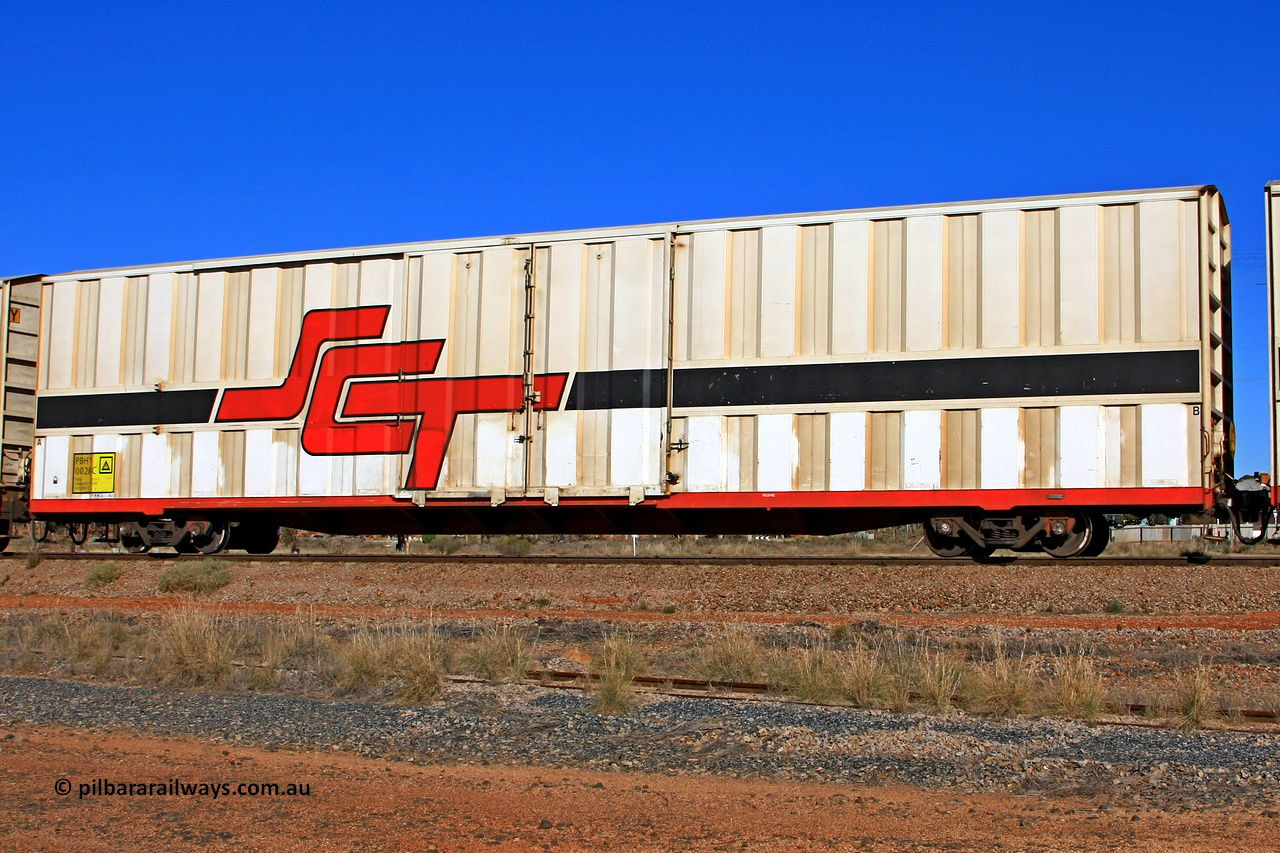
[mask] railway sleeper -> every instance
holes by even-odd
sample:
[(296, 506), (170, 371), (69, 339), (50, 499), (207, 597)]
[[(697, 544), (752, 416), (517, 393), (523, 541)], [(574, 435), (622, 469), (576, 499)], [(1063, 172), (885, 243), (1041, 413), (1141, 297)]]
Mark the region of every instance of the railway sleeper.
[(1041, 551), (1054, 557), (1098, 556), (1109, 542), (1109, 524), (1099, 512), (1070, 511), (1058, 515), (1040, 516), (1014, 514), (983, 516), (939, 516), (929, 519), (924, 526), (925, 538), (936, 555), (943, 557), (969, 557), (976, 560), (988, 559), (997, 548), (1019, 551)]

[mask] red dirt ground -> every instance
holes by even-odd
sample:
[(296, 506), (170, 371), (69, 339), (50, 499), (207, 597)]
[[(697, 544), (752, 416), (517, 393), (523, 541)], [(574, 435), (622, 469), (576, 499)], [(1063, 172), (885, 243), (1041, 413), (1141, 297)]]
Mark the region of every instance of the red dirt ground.
[[(804, 784), (503, 767), (425, 766), (338, 754), (269, 751), (176, 738), (6, 726), (0, 752), (6, 772), (0, 780), (0, 850), (41, 851), (199, 848), (234, 851), (505, 851), (622, 849), (640, 851), (798, 851), (872, 849), (879, 851), (1204, 851), (1277, 849), (1280, 821), (1254, 810), (1171, 813), (1086, 801), (916, 791), (910, 788)], [(263, 798), (220, 796), (79, 797), (79, 786), (95, 779), (156, 782), (296, 783), (310, 786), (310, 796)], [(59, 778), (71, 783), (68, 796), (54, 792)]]
[[(155, 736), (46, 729), (1, 726), (0, 760), (0, 851), (162, 849), (192, 846), (241, 851), (414, 850), (836, 850), (1061, 851), (1280, 850), (1280, 821), (1258, 809), (1175, 813), (1083, 800), (1045, 799), (879, 788), (500, 767), (419, 766), (336, 753), (276, 752)], [(292, 614), (300, 610), (330, 619), (447, 618), (593, 618), (676, 623), (698, 621), (839, 625), (870, 618), (886, 625), (941, 629), (985, 626), (1122, 631), (1172, 629), (1219, 629), (1221, 641), (1280, 627), (1280, 569), (1188, 566), (1116, 568), (947, 565), (916, 568), (745, 567), (593, 566), (522, 563), (495, 565), (367, 564), (355, 557), (343, 564), (232, 563), (232, 584), (198, 601), (154, 594), (167, 561), (122, 562), (123, 577), (95, 593), (83, 586), (91, 565), (49, 558), (30, 570), (15, 559), (0, 566), (0, 611), (91, 609), (150, 614), (190, 604), (233, 612)], [(172, 798), (77, 799), (78, 784), (97, 778), (154, 781), (187, 780), (304, 782), (313, 786), (310, 798)], [(73, 781), (70, 797), (52, 792), (59, 777)], [(1125, 603), (1125, 613), (1100, 613), (1112, 599)]]
[[(1190, 565), (1173, 563), (1166, 566), (980, 565), (962, 561), (934, 564), (885, 566), (771, 565), (767, 561), (735, 566), (651, 564), (564, 564), (554, 560), (501, 563), (367, 563), (355, 555), (343, 563), (230, 562), (231, 584), (200, 600), (201, 605), (255, 613), (295, 613), (299, 607), (328, 618), (459, 617), (640, 620), (654, 623), (696, 621), (786, 623), (802, 618), (831, 626), (865, 618), (900, 627), (970, 628), (976, 626), (1093, 630), (1216, 629), (1224, 631), (1264, 631), (1280, 628), (1280, 566)], [(155, 612), (188, 602), (186, 598), (156, 595), (159, 576), (174, 564), (167, 560), (120, 561), (121, 578), (97, 591), (87, 591), (84, 580), (95, 564), (48, 557), (30, 569), (21, 555), (0, 558), (0, 610), (64, 608), (113, 609), (128, 612)], [(1117, 605), (1123, 613), (1102, 612)]]

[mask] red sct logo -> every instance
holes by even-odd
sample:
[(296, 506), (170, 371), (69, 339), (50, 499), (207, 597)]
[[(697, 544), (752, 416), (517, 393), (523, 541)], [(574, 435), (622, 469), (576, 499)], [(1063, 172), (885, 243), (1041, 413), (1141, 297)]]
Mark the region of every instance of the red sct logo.
[[(313, 310), (305, 315), (289, 375), (280, 386), (232, 389), (224, 391), (215, 422), (293, 421), (306, 410), (301, 433), (301, 447), (310, 455), (323, 456), (413, 453), (404, 489), (427, 490), (437, 487), (445, 453), (458, 414), (519, 411), (525, 406), (523, 376), (431, 378), (443, 350), (444, 340), (425, 340), (396, 343), (358, 343), (331, 347), (320, 356), (323, 344), (381, 337), (391, 306)], [(534, 376), (535, 409), (556, 409), (564, 392), (567, 373)]]

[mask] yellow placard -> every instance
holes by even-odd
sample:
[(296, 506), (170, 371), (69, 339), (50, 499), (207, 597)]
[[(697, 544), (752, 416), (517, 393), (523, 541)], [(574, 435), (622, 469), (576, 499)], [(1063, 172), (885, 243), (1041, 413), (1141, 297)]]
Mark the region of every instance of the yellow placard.
[(116, 454), (112, 453), (73, 454), (72, 494), (105, 493), (115, 493)]

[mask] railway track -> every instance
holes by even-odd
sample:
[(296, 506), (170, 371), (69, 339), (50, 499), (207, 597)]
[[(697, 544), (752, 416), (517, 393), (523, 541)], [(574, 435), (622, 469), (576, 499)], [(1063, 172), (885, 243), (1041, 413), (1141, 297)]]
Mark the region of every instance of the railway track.
[[(745, 701), (762, 696), (789, 701), (798, 704), (812, 704), (790, 699), (766, 683), (726, 681), (656, 676), (636, 675), (630, 681), (636, 689), (676, 696), (693, 696), (717, 698), (734, 701)], [(570, 689), (588, 690), (600, 679), (596, 674), (550, 670), (532, 670), (526, 674), (526, 678), (543, 686)], [(1252, 727), (1236, 726), (1224, 726), (1221, 730), (1249, 732), (1258, 731), (1257, 724), (1280, 723), (1280, 712), (1253, 708), (1219, 709), (1223, 718), (1256, 724)], [(1150, 713), (1159, 709), (1146, 703), (1124, 702), (1115, 709), (1130, 717), (1144, 718), (1137, 720), (1120, 717), (1103, 717), (1096, 722), (1101, 725), (1141, 725), (1156, 728), (1166, 727), (1163, 723), (1146, 719)], [(463, 676), (449, 676), (448, 681), (455, 683), (487, 683), (485, 679)], [(956, 696), (952, 701), (959, 705), (960, 697)]]
[[(823, 565), (892, 566), (952, 565), (969, 563), (966, 559), (950, 560), (931, 555), (839, 556), (638, 556), (529, 554), (513, 556), (491, 555), (457, 555), (398, 553), (356, 554), (302, 554), (280, 553), (261, 555), (234, 553), (199, 555), (154, 552), (142, 554), (124, 552), (90, 551), (66, 552), (40, 551), (41, 558), (92, 562), (96, 560), (133, 561), (215, 560), (228, 562), (329, 563), (514, 564), (714, 566), (754, 565), (803, 566)], [(1093, 558), (997, 557), (986, 562), (996, 565), (1047, 566), (1163, 566), (1175, 564), (1280, 567), (1280, 554), (1268, 555), (1233, 554), (1228, 555), (1186, 554), (1177, 556), (1105, 556)], [(29, 553), (0, 553), (0, 561), (27, 560)]]
[[(643, 692), (660, 693), (667, 696), (713, 698), (728, 701), (749, 701), (763, 697), (802, 705), (814, 703), (794, 699), (767, 683), (637, 674), (629, 678), (633, 688)], [(594, 689), (601, 677), (596, 673), (558, 670), (532, 669), (525, 673), (525, 683), (551, 688), (587, 691)], [(1223, 708), (1218, 711), (1222, 718), (1252, 725), (1221, 725), (1219, 731), (1260, 732), (1260, 726), (1280, 723), (1280, 711), (1252, 708)], [(1150, 713), (1159, 709), (1146, 703), (1124, 702), (1115, 707), (1119, 714), (1095, 720), (1097, 725), (1164, 728), (1166, 724), (1148, 718)], [(491, 684), (489, 679), (467, 675), (447, 675), (445, 681), (457, 684)], [(232, 663), (234, 668), (263, 667), (237, 661)], [(960, 697), (954, 696), (951, 701), (959, 705)], [(124, 660), (124, 656), (116, 654), (115, 659)], [(911, 699), (920, 699), (918, 695), (912, 694)]]

